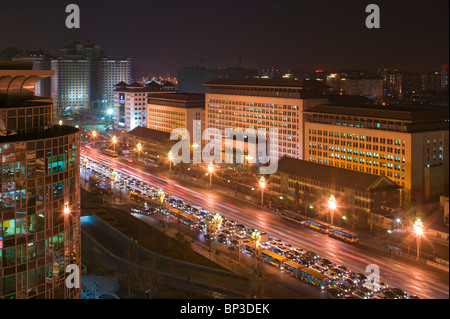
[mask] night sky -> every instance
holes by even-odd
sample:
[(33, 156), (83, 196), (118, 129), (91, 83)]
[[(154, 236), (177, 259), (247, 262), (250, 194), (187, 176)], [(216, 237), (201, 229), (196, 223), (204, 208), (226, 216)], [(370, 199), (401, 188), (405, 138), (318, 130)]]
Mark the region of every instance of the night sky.
[[(243, 67), (259, 69), (274, 66), (287, 70), (313, 70), (319, 68), (331, 71), (350, 69), (376, 70), (377, 66), (422, 71), (439, 70), (441, 64), (447, 64), (449, 53), (448, 31), (449, 25), (449, 0), (368, 0), (318, 0), (171, 0), (73, 0), (69, 1), (53, 0), (1, 0), (0, 5), (0, 49), (16, 46), (21, 49), (43, 49), (55, 54), (72, 39), (85, 38), (99, 44), (109, 56), (124, 56), (133, 58), (133, 76), (137, 77), (147, 73), (174, 72), (180, 67), (200, 64), (199, 52), (203, 52), (206, 66), (215, 68), (238, 64), (239, 50), (248, 57), (243, 58)], [(381, 29), (366, 29), (365, 24), (365, 6), (371, 3), (379, 4), (381, 11)], [(81, 29), (66, 29), (65, 24), (65, 6), (71, 3), (79, 4), (81, 13)]]

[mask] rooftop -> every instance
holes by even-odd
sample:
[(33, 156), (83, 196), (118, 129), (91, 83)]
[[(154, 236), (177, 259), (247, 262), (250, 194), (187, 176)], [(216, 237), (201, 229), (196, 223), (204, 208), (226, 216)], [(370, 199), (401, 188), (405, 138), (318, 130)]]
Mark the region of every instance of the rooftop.
[(139, 139), (151, 140), (153, 141), (165, 143), (172, 142), (177, 142), (175, 141), (171, 141), (170, 138), (170, 133), (151, 129), (146, 128), (141, 126), (137, 126), (132, 130), (127, 133), (127, 134), (135, 137)]
[(278, 171), (311, 179), (335, 185), (339, 185), (347, 188), (360, 190), (364, 191), (378, 189), (376, 190), (384, 189), (401, 188), (397, 184), (385, 176), (381, 176), (355, 171), (349, 170), (342, 168), (292, 158), (284, 156), (278, 161)]
[(169, 93), (154, 93), (149, 96), (149, 100), (150, 99), (154, 98), (157, 99), (173, 100), (190, 102), (193, 101), (202, 101), (204, 104), (205, 98), (205, 94), (199, 93), (195, 93), (175, 92), (171, 92)]
[(383, 118), (396, 120), (415, 121), (419, 121), (440, 120), (449, 118), (449, 112), (447, 107), (439, 107), (435, 106), (431, 107), (421, 106), (391, 106), (387, 107), (363, 105), (359, 106), (351, 105), (353, 106), (337, 105), (318, 105), (308, 109), (303, 113), (316, 113), (340, 115), (357, 116), (377, 118)]
[(217, 78), (205, 83), (204, 85), (209, 86), (213, 85), (234, 86), (272, 87), (295, 88), (321, 88), (325, 89), (329, 87), (322, 82), (313, 80), (305, 80), (283, 79), (252, 78)]

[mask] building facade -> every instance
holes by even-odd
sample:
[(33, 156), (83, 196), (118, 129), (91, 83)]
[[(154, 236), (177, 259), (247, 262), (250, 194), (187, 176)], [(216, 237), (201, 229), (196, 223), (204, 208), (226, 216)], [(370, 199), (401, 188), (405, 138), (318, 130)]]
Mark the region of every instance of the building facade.
[[(149, 94), (147, 107), (148, 121), (147, 127), (150, 129), (171, 133), (175, 128), (185, 128), (189, 133), (192, 140), (194, 130), (194, 121), (201, 121), (202, 112), (205, 108), (205, 95), (196, 93), (167, 93), (157, 94)], [(201, 130), (201, 126), (197, 128)]]
[(399, 191), (400, 187), (387, 177), (360, 172), (346, 170), (338, 167), (326, 166), (317, 163), (285, 157), (279, 160), (277, 173), (270, 176), (270, 191), (277, 195), (281, 195), (288, 201), (292, 202), (302, 214), (307, 214), (310, 207), (315, 207), (315, 212), (321, 214), (330, 212), (327, 204), (331, 195), (336, 199), (339, 215), (343, 216), (359, 218), (371, 217), (370, 213), (384, 206), (397, 206), (399, 202)]
[(136, 82), (128, 84), (124, 82), (120, 82), (114, 85), (114, 106), (113, 110), (114, 118), (114, 122), (116, 129), (122, 129), (128, 132), (139, 126), (146, 127), (149, 120), (147, 112), (147, 99), (151, 93), (173, 92), (173, 87), (161, 85), (155, 82), (151, 82), (144, 85)]
[(303, 159), (303, 111), (315, 105), (329, 102), (325, 95), (329, 87), (318, 81), (307, 81), (284, 79), (225, 79), (219, 78), (205, 83), (209, 90), (205, 97), (205, 112), (206, 128), (215, 128), (221, 131), (223, 136), (226, 128), (234, 129), (239, 128), (245, 131), (247, 129), (253, 130), (264, 129), (268, 134), (271, 129), (278, 129), (278, 156), (286, 155), (299, 159)]
[(79, 152), (80, 138), (78, 128), (53, 124), (53, 107), (51, 99), (44, 99), (33, 96), (34, 85), (41, 79), (52, 75), (54, 71), (43, 71), (31, 70), (31, 64), (18, 68), (13, 63), (0, 62), (0, 170), (0, 299), (24, 299), (33, 298), (44, 299), (81, 298), (81, 289), (66, 286), (65, 281), (71, 272), (66, 272), (67, 266), (74, 265), (81, 269), (80, 246), (81, 242), (80, 223)]
[(108, 109), (113, 108), (114, 104), (114, 85), (119, 82), (123, 81), (127, 83), (131, 82), (131, 59), (127, 58), (123, 58), (107, 57), (102, 49), (97, 45), (85, 40), (72, 41), (65, 49), (60, 50), (59, 56), (51, 61), (51, 68), (55, 71), (55, 75), (52, 79), (52, 96), (57, 114), (64, 112), (70, 112), (89, 111), (100, 114), (105, 115)]
[[(437, 196), (448, 191), (448, 144), (449, 133), (448, 128), (448, 111), (444, 108), (392, 108), (388, 109), (379, 107), (352, 107), (324, 105), (311, 108), (305, 112), (305, 159), (314, 162), (366, 173), (386, 176), (405, 189), (405, 193), (414, 191), (416, 198), (429, 198)], [(410, 198), (412, 194), (404, 194), (403, 199)]]

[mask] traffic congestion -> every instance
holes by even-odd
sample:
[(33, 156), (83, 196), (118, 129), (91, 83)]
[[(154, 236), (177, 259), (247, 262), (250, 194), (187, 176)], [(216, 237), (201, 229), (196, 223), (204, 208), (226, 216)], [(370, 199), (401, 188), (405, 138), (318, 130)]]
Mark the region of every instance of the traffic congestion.
[(123, 199), (127, 198), (134, 204), (129, 213), (149, 215), (158, 214), (165, 218), (172, 218), (194, 230), (198, 231), (209, 244), (222, 245), (253, 257), (257, 261), (266, 263), (278, 268), (284, 273), (316, 287), (336, 298), (353, 299), (413, 299), (418, 298), (375, 278), (369, 274), (356, 271), (325, 258), (313, 251), (297, 247), (288, 242), (275, 237), (270, 234), (270, 230), (256, 230), (219, 214), (190, 203), (142, 181), (121, 173), (113, 173), (110, 168), (90, 160), (89, 164), (81, 165), (90, 175), (89, 184), (90, 189), (103, 188), (102, 182), (111, 183), (109, 193), (114, 188), (118, 189)]

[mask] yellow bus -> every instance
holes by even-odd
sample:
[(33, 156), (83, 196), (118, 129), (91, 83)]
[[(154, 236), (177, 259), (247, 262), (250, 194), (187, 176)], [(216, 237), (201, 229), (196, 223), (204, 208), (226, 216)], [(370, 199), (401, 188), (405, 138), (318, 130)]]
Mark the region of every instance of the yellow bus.
[(103, 152), (107, 155), (114, 157), (117, 157), (118, 156), (118, 152), (113, 150), (108, 149), (104, 149)]
[(286, 260), (283, 265), (283, 271), (292, 276), (298, 279), (302, 269), (304, 266), (295, 262), (290, 260)]
[(258, 252), (258, 258), (264, 262), (265, 262), (280, 269), (283, 269), (283, 264), (287, 259), (287, 258), (272, 251), (265, 249)]
[(329, 280), (327, 276), (317, 271), (307, 267), (303, 266), (303, 267), (300, 271), (299, 276), (298, 278), (304, 281), (322, 289), (324, 289), (325, 285), (329, 284)]

